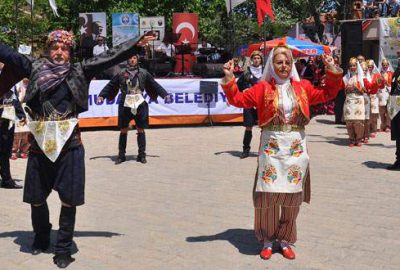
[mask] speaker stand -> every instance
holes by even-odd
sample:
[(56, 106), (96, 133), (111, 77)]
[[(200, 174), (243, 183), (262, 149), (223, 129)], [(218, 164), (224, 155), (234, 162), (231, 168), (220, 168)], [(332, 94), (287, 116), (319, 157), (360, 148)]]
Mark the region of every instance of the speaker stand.
[[(211, 127), (213, 127), (213, 123), (211, 114), (210, 109), (210, 100), (208, 100), (207, 103), (207, 120), (206, 120)], [(205, 98), (207, 94), (205, 94), (204, 96)]]

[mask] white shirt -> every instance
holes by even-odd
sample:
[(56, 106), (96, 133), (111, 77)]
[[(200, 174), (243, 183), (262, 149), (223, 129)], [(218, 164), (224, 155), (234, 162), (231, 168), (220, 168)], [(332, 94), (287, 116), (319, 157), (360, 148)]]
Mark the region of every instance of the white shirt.
[(292, 88), (290, 81), (288, 81), (283, 84), (277, 84), (278, 93), (282, 103), (282, 107), (286, 123), (288, 123), (291, 121), (292, 113), (294, 106), (293, 99), (292, 101), (290, 90), (291, 92), (291, 86)]
[(167, 47), (166, 44), (162, 42), (157, 48), (158, 51), (160, 51), (160, 50), (165, 53), (168, 57), (172, 57), (171, 49), (172, 47), (172, 52), (175, 53), (175, 46), (171, 44), (167, 44), (169, 45)]
[(109, 49), (106, 44), (102, 45), (97, 45), (93, 47), (93, 55), (98, 55), (108, 50), (109, 50)]

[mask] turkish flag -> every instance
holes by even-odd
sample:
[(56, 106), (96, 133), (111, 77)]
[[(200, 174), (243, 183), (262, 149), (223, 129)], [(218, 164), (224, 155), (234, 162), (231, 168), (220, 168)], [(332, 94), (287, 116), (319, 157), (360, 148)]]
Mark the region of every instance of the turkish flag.
[(270, 17), (272, 21), (275, 21), (275, 19), (271, 3), (271, 0), (256, 0), (257, 15), (258, 25), (261, 26), (266, 15)]
[(176, 34), (180, 33), (181, 35), (177, 44), (191, 44), (192, 47), (196, 47), (197, 49), (198, 37), (198, 14), (194, 13), (173, 13), (173, 33), (177, 33)]

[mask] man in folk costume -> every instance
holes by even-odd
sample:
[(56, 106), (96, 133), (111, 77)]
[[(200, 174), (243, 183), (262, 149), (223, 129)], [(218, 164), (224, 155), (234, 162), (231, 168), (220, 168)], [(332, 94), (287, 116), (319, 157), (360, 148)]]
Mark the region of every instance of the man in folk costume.
[[(239, 78), (237, 83), (240, 91), (242, 92), (254, 85), (258, 83), (262, 75), (263, 56), (260, 51), (255, 51), (251, 54), (250, 61), (251, 59), (251, 64), (248, 68)], [(243, 141), (243, 151), (240, 158), (247, 158), (250, 152), (252, 136), (252, 132), (253, 126), (257, 124), (257, 112), (255, 108), (243, 108), (243, 124), (245, 127), (245, 131)]]
[(313, 86), (308, 80), (300, 80), (294, 65), (294, 61), (291, 51), (287, 47), (279, 46), (272, 50), (267, 61), (260, 83), (249, 88), (244, 92), (240, 92), (234, 78), (233, 71), (233, 62), (230, 61), (224, 65), (225, 76), (222, 81), (222, 87), (230, 104), (237, 107), (248, 108), (256, 107), (259, 119), (259, 125), (262, 129), (257, 170), (253, 195), (255, 211), (255, 233), (258, 240), (265, 244), (260, 254), (261, 258), (268, 259), (272, 256), (272, 245), (275, 240), (281, 247), (283, 256), (288, 259), (295, 259), (295, 253), (289, 246), (295, 243), (297, 238), (296, 227), (296, 221), (302, 201), (310, 202), (309, 162), (304, 127), (310, 120), (309, 106), (314, 104), (323, 103), (333, 99), (341, 88), (342, 70), (335, 67), (332, 57), (324, 55), (323, 61), (327, 72), (323, 83), (320, 88)]
[(26, 117), (18, 98), (16, 98), (15, 93), (11, 90), (10, 90), (0, 98), (0, 171), (1, 183), (0, 187), (8, 189), (20, 189), (23, 187), (17, 184), (12, 178), (10, 170), (10, 158), (12, 150), (13, 142), (14, 138), (15, 124), (18, 120), (21, 125), (25, 125), (26, 121), (25, 122)]
[(392, 82), (393, 72), (389, 70), (389, 62), (386, 58), (381, 61), (381, 76), (383, 77), (384, 81), (384, 86), (379, 89), (377, 94), (379, 101), (379, 112), (380, 116), (381, 124), (380, 130), (383, 132), (390, 132), (391, 123), (387, 107), (390, 93), (391, 91), (391, 86)]
[(144, 44), (153, 38), (145, 37), (129, 41), (99, 56), (74, 64), (70, 63), (71, 52), (73, 45), (73, 37), (70, 32), (62, 30), (55, 30), (48, 35), (47, 44), (49, 51), (49, 59), (30, 59), (12, 49), (4, 44), (0, 43), (0, 61), (5, 63), (5, 70), (0, 77), (0, 95), (4, 94), (5, 90), (23, 78), (28, 77), (30, 81), (25, 97), (27, 116), (30, 120), (28, 125), (33, 135), (31, 148), (28, 159), (23, 201), (31, 205), (31, 214), (33, 229), (35, 234), (32, 246), (32, 254), (38, 254), (48, 249), (50, 244), (50, 232), (52, 226), (49, 221), (49, 211), (46, 200), (52, 189), (58, 192), (61, 203), (59, 226), (55, 248), (54, 263), (60, 268), (65, 268), (74, 260), (71, 256), (72, 242), (75, 224), (76, 206), (84, 204), (85, 166), (84, 161), (84, 149), (81, 140), (77, 116), (88, 109), (88, 101), (89, 83), (96, 74), (125, 60), (135, 53), (136, 47)]
[(361, 67), (356, 58), (350, 58), (349, 63), (349, 69), (347, 74), (343, 77), (343, 81), (346, 97), (343, 110), (344, 112), (344, 120), (346, 123), (349, 139), (350, 140), (349, 147), (357, 146), (361, 148), (361, 141), (364, 136), (365, 106), (363, 93), (364, 89), (362, 77), (362, 71)]
[(374, 62), (375, 61), (371, 59), (367, 60), (368, 70), (368, 82), (363, 82), (367, 86), (370, 98), (371, 109), (370, 114), (370, 134), (371, 138), (376, 137), (377, 127), (377, 123), (379, 116), (379, 100), (377, 96), (378, 89), (384, 87), (384, 81), (379, 71)]
[(126, 161), (126, 149), (128, 128), (131, 120), (134, 119), (137, 131), (137, 137), (138, 151), (137, 162), (146, 163), (146, 143), (145, 128), (148, 128), (149, 120), (149, 110), (148, 105), (143, 96), (145, 90), (152, 100), (156, 100), (158, 96), (164, 98), (168, 104), (171, 100), (169, 95), (163, 87), (158, 84), (147, 70), (140, 68), (138, 63), (139, 55), (133, 55), (128, 61), (128, 67), (124, 70), (112, 78), (108, 84), (104, 88), (99, 95), (97, 102), (100, 103), (106, 98), (110, 100), (114, 99), (121, 88), (121, 96), (118, 109), (118, 125), (120, 129), (119, 144), (119, 151), (118, 158), (115, 164), (119, 164)]
[[(397, 68), (393, 74), (392, 79), (391, 89), (389, 103), (389, 115), (391, 119), (391, 139), (396, 141), (396, 161), (386, 169), (393, 170), (400, 170), (400, 56), (399, 61)], [(398, 54), (399, 57), (399, 51)]]

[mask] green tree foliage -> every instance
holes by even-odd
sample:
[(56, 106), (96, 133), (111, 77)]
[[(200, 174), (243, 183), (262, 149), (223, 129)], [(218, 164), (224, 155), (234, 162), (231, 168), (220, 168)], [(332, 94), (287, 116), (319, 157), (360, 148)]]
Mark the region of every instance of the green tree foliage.
[[(231, 47), (233, 44), (238, 45), (258, 41), (262, 35), (262, 31), (258, 28), (256, 17), (256, 6), (254, 0), (249, 0), (240, 5), (229, 16), (225, 4), (225, 0), (166, 0), (162, 1), (156, 0), (94, 0), (90, 1), (74, 0), (56, 0), (60, 17), (54, 17), (47, 0), (35, 0), (34, 15), (31, 21), (30, 7), (25, 0), (0, 0), (0, 27), (5, 27), (12, 30), (10, 34), (0, 31), (0, 40), (12, 45), (16, 43), (15, 29), (18, 25), (19, 42), (28, 43), (32, 40), (41, 41), (51, 29), (61, 28), (73, 29), (74, 33), (78, 33), (78, 14), (84, 12), (106, 12), (108, 23), (107, 33), (111, 33), (111, 13), (116, 12), (136, 12), (143, 16), (165, 16), (167, 24), (167, 31), (171, 31), (172, 19), (172, 14), (176, 12), (193, 12), (199, 14), (199, 27), (200, 37), (204, 37), (210, 42), (219, 46)], [(276, 23), (268, 23), (267, 28), (269, 36), (279, 36), (284, 34), (286, 30), (296, 23), (311, 15), (316, 15), (318, 7), (323, 0), (272, 0), (276, 18)], [(18, 20), (16, 20), (15, 10), (15, 1), (18, 1)]]

